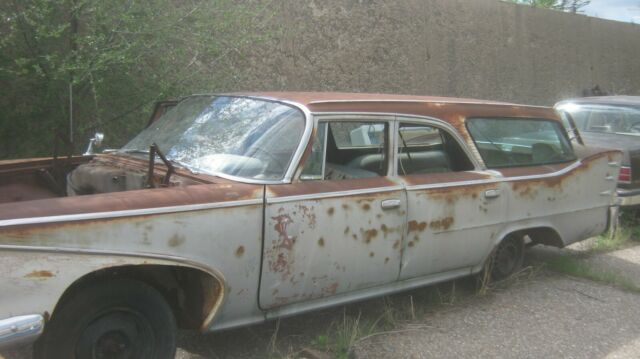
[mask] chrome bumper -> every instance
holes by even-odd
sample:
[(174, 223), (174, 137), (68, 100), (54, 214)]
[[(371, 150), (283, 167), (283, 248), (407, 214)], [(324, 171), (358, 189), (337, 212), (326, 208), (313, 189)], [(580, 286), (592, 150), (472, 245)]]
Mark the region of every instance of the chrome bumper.
[(622, 207), (636, 206), (640, 206), (640, 190), (636, 189), (634, 190), (630, 190), (618, 188), (617, 191), (618, 204)]
[(25, 344), (36, 340), (42, 332), (44, 327), (44, 319), (42, 315), (36, 314), (28, 315), (18, 316), (0, 320), (0, 349), (19, 344)]

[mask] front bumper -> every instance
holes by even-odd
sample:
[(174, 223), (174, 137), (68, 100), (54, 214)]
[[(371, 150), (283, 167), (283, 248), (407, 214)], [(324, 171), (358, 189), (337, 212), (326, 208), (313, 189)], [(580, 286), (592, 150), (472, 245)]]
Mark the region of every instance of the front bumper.
[(630, 189), (618, 188), (617, 191), (618, 203), (621, 207), (625, 207), (640, 206), (640, 189)]
[(34, 341), (39, 337), (43, 330), (44, 326), (44, 319), (42, 315), (34, 314), (30, 315), (17, 316), (0, 320), (0, 349), (9, 347), (20, 344), (26, 344)]

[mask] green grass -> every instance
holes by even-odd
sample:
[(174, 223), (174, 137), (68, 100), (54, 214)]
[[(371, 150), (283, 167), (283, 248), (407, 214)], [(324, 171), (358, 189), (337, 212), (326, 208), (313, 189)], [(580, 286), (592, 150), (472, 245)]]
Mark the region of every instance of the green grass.
[(619, 226), (613, 236), (608, 232), (597, 237), (591, 250), (593, 252), (606, 252), (621, 249), (631, 245), (635, 242), (640, 241), (640, 211), (636, 210), (634, 211), (622, 210), (619, 219)]
[(566, 255), (561, 257), (555, 258), (546, 262), (547, 267), (552, 270), (561, 273), (573, 276), (587, 279), (602, 283), (613, 285), (621, 288), (627, 290), (640, 293), (640, 288), (631, 281), (624, 277), (614, 273), (605, 271), (597, 270), (593, 268), (582, 258), (578, 258), (568, 255)]

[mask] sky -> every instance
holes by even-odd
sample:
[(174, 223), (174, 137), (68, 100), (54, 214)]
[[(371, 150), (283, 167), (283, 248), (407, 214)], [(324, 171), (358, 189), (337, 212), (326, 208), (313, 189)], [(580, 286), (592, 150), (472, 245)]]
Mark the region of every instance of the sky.
[(585, 15), (602, 18), (627, 22), (633, 22), (640, 25), (640, 0), (591, 0), (591, 3), (582, 9)]

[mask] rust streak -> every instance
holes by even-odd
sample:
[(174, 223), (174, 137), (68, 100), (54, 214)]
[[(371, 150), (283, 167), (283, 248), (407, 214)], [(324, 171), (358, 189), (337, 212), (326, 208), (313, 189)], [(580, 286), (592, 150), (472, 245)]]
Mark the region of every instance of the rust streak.
[(38, 279), (50, 278), (54, 276), (54, 275), (51, 271), (45, 270), (40, 270), (38, 271), (33, 271), (25, 276), (25, 278), (40, 278)]

